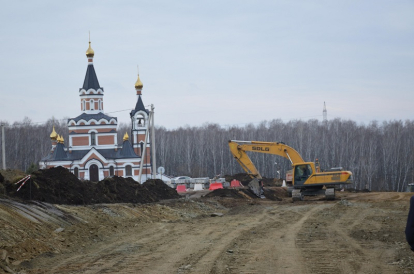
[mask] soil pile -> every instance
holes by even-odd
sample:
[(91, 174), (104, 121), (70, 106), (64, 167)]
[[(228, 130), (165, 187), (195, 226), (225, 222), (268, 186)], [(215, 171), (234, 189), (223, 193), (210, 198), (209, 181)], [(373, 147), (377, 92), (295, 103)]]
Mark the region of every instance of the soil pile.
[(258, 198), (257, 196), (253, 194), (250, 190), (244, 189), (217, 189), (205, 195), (204, 197), (226, 197), (243, 199), (250, 198), (250, 199), (254, 198)]
[(284, 198), (287, 198), (288, 196), (287, 190), (283, 188), (279, 187), (276, 187), (272, 188), (264, 188), (264, 195), (267, 199), (276, 201), (280, 201)]
[(233, 179), (237, 180), (241, 182), (243, 186), (247, 186), (250, 181), (252, 180), (250, 176), (248, 174), (244, 173), (237, 173), (239, 174), (231, 175), (225, 175), (224, 177), (227, 182), (231, 182)]
[[(247, 186), (252, 179), (251, 178), (247, 173), (237, 173), (239, 174), (231, 175), (225, 175), (224, 177), (227, 182), (231, 182), (234, 178), (235, 179), (241, 182), (243, 186)], [(281, 186), (282, 184), (282, 180), (278, 179), (270, 178), (263, 177), (262, 179), (264, 187), (275, 186)]]
[(162, 180), (158, 179), (151, 179), (144, 182), (143, 187), (147, 189), (150, 193), (154, 193), (156, 194), (158, 199), (162, 200), (166, 199), (179, 198), (181, 197), (177, 192), (176, 190), (166, 185)]
[(0, 184), (1, 182), (6, 181), (11, 181), (11, 182), (15, 180), (16, 181), (19, 179), (17, 178), (21, 178), (27, 175), (23, 171), (19, 170), (11, 169), (7, 169), (5, 170), (1, 170), (0, 173), (0, 177), (2, 177), (4, 178), (3, 181), (0, 178)]
[(107, 178), (99, 182), (81, 181), (73, 174), (63, 167), (50, 168), (52, 169), (39, 170), (31, 174), (31, 178), (18, 192), (17, 190), (19, 185), (15, 185), (14, 182), (4, 181), (4, 194), (10, 197), (14, 197), (26, 200), (36, 200), (49, 203), (58, 204), (66, 204), (79, 205), (101, 203), (146, 203), (155, 202), (164, 199), (178, 198), (179, 196), (175, 191), (164, 184), (162, 180), (152, 180), (142, 185), (130, 178), (117, 177)]
[[(242, 189), (217, 189), (205, 195), (204, 197), (226, 197), (242, 199), (259, 199), (259, 197), (254, 194), (250, 189), (246, 189), (240, 188)], [(288, 197), (287, 192), (285, 189), (277, 187), (277, 188), (270, 189), (266, 188), (264, 190), (264, 195), (267, 199), (277, 201), (281, 201), (284, 197)]]

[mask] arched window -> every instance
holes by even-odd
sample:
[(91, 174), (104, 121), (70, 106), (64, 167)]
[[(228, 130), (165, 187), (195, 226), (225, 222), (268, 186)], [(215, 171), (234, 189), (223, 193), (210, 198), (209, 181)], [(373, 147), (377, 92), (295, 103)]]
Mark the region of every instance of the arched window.
[(109, 174), (110, 176), (114, 176), (114, 167), (112, 166), (110, 166), (109, 170)]
[(96, 145), (96, 133), (95, 132), (91, 132), (91, 145)]
[(79, 171), (78, 167), (75, 167), (74, 170), (74, 175), (77, 177), (79, 177)]
[(125, 168), (126, 177), (127, 176), (132, 176), (132, 167), (129, 165), (128, 164)]
[(141, 158), (142, 157), (144, 149), (144, 143), (142, 142), (141, 141), (140, 146), (141, 152), (140, 150), (141, 154)]
[(98, 109), (101, 110), (101, 100), (98, 100)]
[(94, 110), (94, 100), (90, 100), (90, 110)]

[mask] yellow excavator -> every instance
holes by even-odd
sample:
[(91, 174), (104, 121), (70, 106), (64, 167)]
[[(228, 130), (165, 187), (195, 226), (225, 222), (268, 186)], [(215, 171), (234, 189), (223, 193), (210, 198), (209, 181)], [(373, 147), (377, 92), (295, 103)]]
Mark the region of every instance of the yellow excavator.
[(318, 163), (316, 167), (314, 162), (305, 162), (297, 151), (282, 142), (241, 141), (235, 140), (229, 140), (229, 146), (230, 150), (234, 157), (249, 176), (253, 179), (249, 184), (249, 188), (258, 196), (263, 198), (263, 190), (260, 181), (262, 177), (246, 152), (248, 151), (282, 156), (290, 160), (292, 164), (292, 183), (287, 190), (291, 193), (293, 201), (303, 200), (305, 195), (315, 195), (324, 194), (327, 200), (335, 200), (335, 186), (343, 184), (353, 184), (352, 172), (343, 170), (340, 168), (333, 168), (328, 171), (321, 172)]

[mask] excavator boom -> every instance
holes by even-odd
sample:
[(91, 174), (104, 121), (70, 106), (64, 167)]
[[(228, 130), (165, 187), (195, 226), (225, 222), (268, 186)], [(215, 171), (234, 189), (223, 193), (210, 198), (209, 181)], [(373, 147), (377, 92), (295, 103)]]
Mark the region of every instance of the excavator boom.
[(304, 161), (298, 152), (292, 148), (280, 142), (269, 142), (251, 141), (247, 141), (229, 140), (229, 146), (230, 150), (234, 157), (245, 171), (249, 175), (253, 178), (262, 178), (260, 174), (251, 160), (246, 151), (265, 153), (274, 155), (278, 155), (286, 158), (290, 160), (292, 164), (305, 162)]

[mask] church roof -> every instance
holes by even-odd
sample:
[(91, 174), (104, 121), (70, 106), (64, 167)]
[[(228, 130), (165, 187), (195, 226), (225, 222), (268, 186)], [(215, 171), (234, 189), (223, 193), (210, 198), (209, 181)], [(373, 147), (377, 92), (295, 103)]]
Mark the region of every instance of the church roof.
[(76, 122), (83, 119), (83, 120), (88, 121), (94, 119), (97, 121), (103, 119), (109, 122), (111, 119), (115, 119), (117, 122), (117, 118), (115, 117), (111, 117), (101, 112), (100, 112), (96, 114), (91, 114), (83, 113), (77, 117), (68, 119), (68, 122), (72, 120), (73, 120)]
[(140, 156), (136, 155), (129, 140), (126, 140), (123, 142), (122, 149), (118, 151), (117, 159), (118, 158), (136, 158)]
[(60, 143), (59, 142), (56, 146), (55, 151), (54, 149), (53, 154), (52, 156), (54, 160), (63, 160), (67, 158), (67, 155), (64, 149), (64, 144)]
[(88, 64), (88, 65), (85, 77), (84, 83), (82, 88), (86, 90), (91, 89), (97, 90), (100, 88), (102, 89), (99, 84), (93, 64)]
[(58, 143), (52, 153), (47, 155), (47, 156), (42, 159), (44, 161), (62, 161), (68, 160), (68, 156), (64, 149), (64, 144), (60, 143)]
[(130, 115), (131, 117), (134, 116), (135, 113), (139, 111), (144, 111), (148, 113), (148, 110), (146, 110), (141, 97), (139, 94), (138, 100), (136, 104), (135, 109), (131, 111)]

